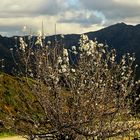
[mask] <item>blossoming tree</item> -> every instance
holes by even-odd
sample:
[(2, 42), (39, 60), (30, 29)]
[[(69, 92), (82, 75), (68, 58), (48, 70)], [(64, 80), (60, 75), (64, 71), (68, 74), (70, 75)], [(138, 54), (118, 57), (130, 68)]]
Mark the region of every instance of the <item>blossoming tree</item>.
[(28, 46), (22, 38), (19, 39), (19, 43), (18, 54), (21, 62), (17, 65), (19, 68), (20, 74), (26, 77), (26, 82), (35, 98), (35, 100), (29, 103), (33, 107), (39, 108), (40, 111), (31, 113), (25, 110), (21, 110), (10, 117), (13, 117), (14, 130), (21, 135), (26, 135), (29, 139), (39, 138), (54, 139), (58, 140), (67, 139), (71, 140), (78, 139), (76, 140), (87, 139), (103, 139), (124, 134), (137, 129), (137, 125), (138, 121), (131, 114), (131, 106), (130, 108), (131, 101), (127, 97), (131, 94), (134, 89), (135, 83), (134, 78), (133, 63), (135, 58), (129, 54), (124, 55), (118, 63), (116, 60), (116, 51), (112, 50), (108, 51), (108, 46), (97, 42), (96, 40), (89, 40), (87, 35), (81, 35), (78, 47), (72, 46), (70, 50), (66, 49), (58, 43), (54, 44), (50, 42), (45, 46), (42, 36), (40, 35), (35, 43), (31, 41)]

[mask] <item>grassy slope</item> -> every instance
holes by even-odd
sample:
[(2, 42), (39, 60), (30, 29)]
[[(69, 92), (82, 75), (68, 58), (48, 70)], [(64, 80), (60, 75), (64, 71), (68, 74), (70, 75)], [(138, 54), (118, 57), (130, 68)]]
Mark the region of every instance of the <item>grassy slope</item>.
[(34, 97), (29, 90), (28, 86), (20, 79), (16, 78), (6, 74), (2, 74), (1, 72), (0, 77), (0, 132), (5, 132), (5, 131), (9, 133), (11, 122), (11, 120), (7, 117), (11, 116), (15, 116), (17, 113), (22, 111), (23, 113), (26, 112), (33, 112), (33, 108), (28, 104), (32, 104), (33, 103), (35, 99)]

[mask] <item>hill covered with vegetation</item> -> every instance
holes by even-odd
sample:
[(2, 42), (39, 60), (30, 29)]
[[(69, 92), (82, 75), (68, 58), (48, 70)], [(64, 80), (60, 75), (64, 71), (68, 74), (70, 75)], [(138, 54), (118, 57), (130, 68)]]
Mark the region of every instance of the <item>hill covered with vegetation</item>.
[[(118, 23), (100, 30), (99, 31), (84, 33), (88, 35), (89, 39), (92, 39), (97, 38), (98, 42), (101, 42), (108, 45), (111, 49), (115, 48), (117, 52), (117, 59), (120, 59), (121, 56), (126, 53), (135, 53), (136, 61), (137, 64), (140, 65), (140, 38), (140, 25), (132, 26), (134, 25), (128, 25), (124, 23)], [(11, 73), (12, 68), (14, 65), (11, 54), (9, 49), (11, 48), (15, 48), (16, 41), (14, 36), (9, 38), (0, 36), (0, 59), (5, 59), (5, 68), (2, 69), (7, 73)], [(69, 35), (64, 35), (64, 37), (62, 40), (61, 35), (51, 36), (46, 37), (45, 41), (47, 42), (48, 40), (52, 42), (56, 41), (55, 40), (64, 42), (63, 43), (66, 48), (70, 48), (73, 46), (78, 46), (78, 42), (80, 37), (80, 34), (67, 34)], [(140, 67), (138, 67), (137, 73), (137, 77), (140, 77)]]

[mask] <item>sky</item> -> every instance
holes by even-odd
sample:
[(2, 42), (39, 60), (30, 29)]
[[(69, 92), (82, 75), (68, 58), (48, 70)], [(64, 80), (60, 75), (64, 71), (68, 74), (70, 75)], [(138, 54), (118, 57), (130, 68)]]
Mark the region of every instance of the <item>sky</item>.
[(41, 29), (43, 20), (44, 29), (45, 35), (51, 35), (55, 33), (55, 24), (56, 26), (56, 30), (57, 34), (62, 34), (81, 33), (98, 30), (116, 23), (125, 22), (126, 24), (130, 24), (135, 25), (140, 23), (140, 0), (83, 0), (0, 0), (0, 34), (4, 36), (23, 35), (31, 33), (35, 34)]

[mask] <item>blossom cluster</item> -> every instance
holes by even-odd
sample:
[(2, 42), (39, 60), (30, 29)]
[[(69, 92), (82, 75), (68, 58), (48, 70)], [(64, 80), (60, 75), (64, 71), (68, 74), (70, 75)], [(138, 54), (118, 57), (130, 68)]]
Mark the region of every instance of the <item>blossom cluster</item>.
[(63, 52), (61, 57), (60, 55), (57, 59), (57, 64), (59, 69), (59, 73), (64, 73), (68, 72), (69, 62), (69, 57), (68, 50), (64, 48), (63, 47)]
[(37, 39), (35, 43), (35, 45), (38, 45), (42, 47), (43, 45), (42, 39), (43, 39), (41, 32), (39, 32), (37, 38)]
[(21, 36), (19, 39), (20, 45), (19, 49), (24, 52), (26, 51), (27, 45)]
[[(30, 54), (28, 55), (33, 55), (32, 59), (34, 55), (34, 60), (39, 60), (34, 63), (36, 63), (36, 67), (38, 67), (41, 72), (44, 67), (47, 72), (47, 66), (46, 69), (44, 65), (51, 67), (51, 69), (53, 69), (57, 70), (60, 75), (66, 75), (64, 76), (73, 75), (72, 79), (77, 82), (78, 73), (77, 72), (78, 69), (83, 72), (82, 76), (85, 77), (84, 80), (89, 82), (85, 82), (81, 81), (78, 83), (82, 85), (81, 87), (83, 87), (87, 86), (87, 83), (96, 87), (99, 87), (99, 85), (103, 85), (104, 88), (106, 86), (107, 78), (106, 76), (106, 79), (100, 75), (108, 75), (115, 67), (117, 71), (118, 70), (115, 75), (117, 76), (117, 74), (121, 76), (118, 81), (114, 81), (114, 74), (110, 79), (110, 86), (112, 86), (113, 87), (115, 82), (122, 82), (121, 86), (123, 91), (127, 92), (127, 87), (126, 85), (127, 81), (131, 81), (133, 79), (129, 78), (132, 77), (133, 73), (132, 66), (135, 59), (134, 55), (132, 56), (131, 57), (129, 53), (125, 55), (124, 55), (120, 61), (120, 63), (116, 62), (116, 50), (112, 50), (108, 51), (108, 46), (98, 42), (95, 38), (95, 40), (89, 40), (88, 36), (84, 34), (80, 35), (79, 46), (72, 46), (71, 49), (61, 48), (62, 52), (58, 54), (55, 52), (52, 53), (53, 47), (51, 46), (51, 42), (48, 43), (47, 48), (43, 43), (43, 39), (41, 34), (37, 35), (37, 40), (34, 45), (38, 45), (42, 47), (42, 49), (38, 50), (39, 51), (35, 54), (34, 50), (30, 50)], [(25, 52), (27, 45), (24, 41), (23, 38), (19, 37), (20, 45), (19, 49)], [(71, 65), (71, 55), (76, 55), (78, 60), (77, 61), (77, 65), (76, 63)], [(99, 75), (99, 79), (95, 79), (94, 77), (98, 71), (101, 71)], [(91, 81), (91, 76), (88, 69), (92, 70), (92, 79)], [(51, 58), (55, 59), (57, 60), (51, 60), (53, 59)], [(31, 70), (29, 71), (35, 71), (33, 70), (29, 69)], [(39, 57), (40, 58), (35, 58), (35, 57)], [(56, 64), (54, 64), (55, 61)], [(52, 59), (47, 59), (50, 58)], [(53, 61), (53, 65), (52, 64)]]

